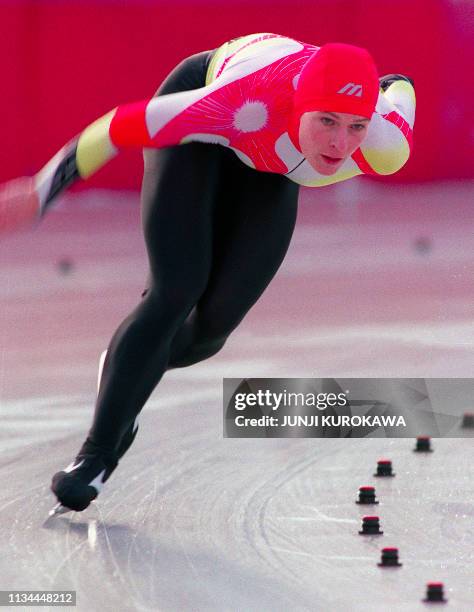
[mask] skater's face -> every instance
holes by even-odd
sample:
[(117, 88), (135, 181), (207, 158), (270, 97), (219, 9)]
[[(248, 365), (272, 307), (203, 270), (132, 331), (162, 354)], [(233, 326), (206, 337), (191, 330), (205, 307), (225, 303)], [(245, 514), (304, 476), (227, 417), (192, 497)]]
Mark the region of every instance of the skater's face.
[(299, 143), (303, 154), (313, 168), (322, 175), (331, 175), (335, 173), (349, 156), (358, 148), (366, 136), (370, 119), (352, 114), (321, 111), (305, 112), (300, 119)]

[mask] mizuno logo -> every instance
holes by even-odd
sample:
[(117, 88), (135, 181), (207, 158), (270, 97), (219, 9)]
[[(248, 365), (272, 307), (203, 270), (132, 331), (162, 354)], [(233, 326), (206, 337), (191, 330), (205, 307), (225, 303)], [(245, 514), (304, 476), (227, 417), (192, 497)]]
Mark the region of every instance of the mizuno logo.
[(350, 95), (354, 95), (357, 97), (361, 97), (363, 92), (362, 85), (349, 82), (351, 83), (348, 83), (340, 89), (337, 93), (340, 94)]
[[(103, 477), (106, 471), (104, 468), (88, 485), (95, 488), (98, 494), (101, 490), (103, 485)], [(74, 462), (72, 463), (63, 470), (64, 472), (69, 473), (79, 468), (84, 463), (84, 459), (74, 466)]]
[(104, 484), (102, 479), (104, 475), (106, 470), (103, 470), (100, 474), (96, 475), (98, 476), (90, 482), (89, 485), (90, 486), (94, 487), (96, 490), (99, 494), (101, 490), (103, 485)]
[(78, 468), (84, 463), (84, 459), (81, 461), (76, 465), (74, 465), (74, 462), (72, 463), (63, 470), (64, 472), (69, 473)]

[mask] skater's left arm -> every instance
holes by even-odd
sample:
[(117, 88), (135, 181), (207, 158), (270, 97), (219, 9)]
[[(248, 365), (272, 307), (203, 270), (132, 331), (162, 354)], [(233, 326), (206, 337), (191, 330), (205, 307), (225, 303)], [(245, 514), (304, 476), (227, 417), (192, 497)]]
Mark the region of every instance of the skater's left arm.
[(359, 160), (355, 159), (364, 171), (370, 174), (390, 175), (396, 172), (402, 168), (410, 157), (413, 143), (413, 131), (415, 116), (416, 98), (412, 80), (401, 75), (388, 75), (380, 79), (380, 91), (375, 113), (372, 118), (366, 138), (360, 147)]

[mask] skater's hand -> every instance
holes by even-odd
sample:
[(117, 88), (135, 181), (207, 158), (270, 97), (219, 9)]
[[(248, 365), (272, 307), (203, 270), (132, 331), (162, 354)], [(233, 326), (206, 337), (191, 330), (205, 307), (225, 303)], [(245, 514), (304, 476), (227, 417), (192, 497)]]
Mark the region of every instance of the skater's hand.
[(410, 77), (400, 74), (390, 74), (383, 76), (379, 77), (379, 81), (380, 87), (384, 93), (390, 86), (390, 85), (397, 81), (405, 81), (410, 83), (414, 88), (414, 80)]
[(38, 195), (35, 189), (35, 183), (33, 177), (24, 177), (12, 180), (0, 186), (0, 234), (9, 233), (31, 225), (39, 217), (40, 207), (40, 203)]

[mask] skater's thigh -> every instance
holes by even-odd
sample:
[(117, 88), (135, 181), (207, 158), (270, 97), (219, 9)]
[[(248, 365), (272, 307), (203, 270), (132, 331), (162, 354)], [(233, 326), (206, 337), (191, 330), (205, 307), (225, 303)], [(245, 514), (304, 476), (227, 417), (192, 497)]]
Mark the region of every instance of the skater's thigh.
[[(174, 286), (187, 290), (204, 288), (208, 279), (211, 263), (212, 235), (212, 213), (215, 202), (220, 169), (220, 146), (201, 143), (192, 143), (163, 149), (144, 149), (144, 171), (141, 198), (141, 208), (142, 226), (148, 254), (150, 271), (148, 285), (168, 290)], [(157, 96), (196, 88), (204, 85), (206, 70), (213, 52), (204, 52), (185, 58), (166, 78), (154, 96)]]
[(141, 212), (143, 232), (147, 249), (151, 279), (155, 283), (189, 283), (194, 282), (205, 286), (210, 271), (212, 248), (212, 212), (214, 208), (219, 171), (219, 157), (216, 145), (199, 144), (194, 143), (160, 150), (146, 152), (141, 198)]
[(296, 220), (298, 196), (298, 186), (281, 175), (258, 172), (232, 159), (228, 160), (221, 184), (215, 214), (214, 246), (211, 271), (208, 285), (198, 304), (200, 316), (211, 320), (222, 317), (225, 312), (230, 326), (240, 320), (263, 292), (281, 264), (288, 249)]

